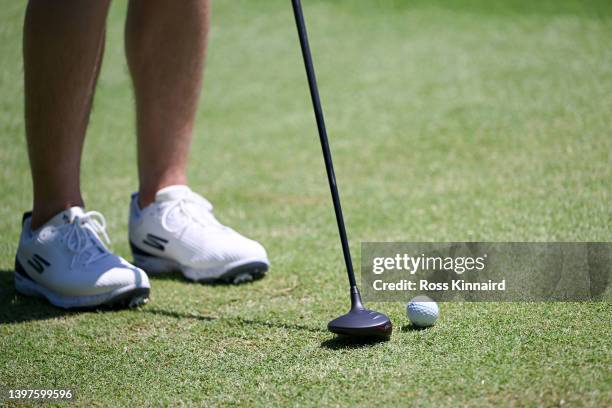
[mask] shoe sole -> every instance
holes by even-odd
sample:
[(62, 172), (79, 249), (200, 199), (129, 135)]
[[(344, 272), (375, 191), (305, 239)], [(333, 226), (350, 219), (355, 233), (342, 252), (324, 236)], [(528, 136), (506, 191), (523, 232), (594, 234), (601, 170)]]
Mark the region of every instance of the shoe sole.
[[(251, 262), (247, 262), (229, 269), (217, 278), (203, 278), (197, 279), (198, 282), (211, 284), (223, 282), (223, 283), (240, 284), (251, 282), (263, 278), (269, 267), (267, 263), (259, 261), (255, 261)], [(183, 271), (183, 275), (187, 276), (185, 271)], [(194, 274), (198, 274), (197, 270)]]
[(196, 282), (210, 284), (222, 283), (231, 284), (241, 284), (251, 282), (263, 278), (269, 268), (269, 264), (261, 259), (249, 259), (237, 261), (223, 266), (214, 267), (202, 269), (191, 268), (169, 259), (148, 255), (133, 253), (133, 265), (142, 269), (148, 274), (153, 275), (176, 271), (179, 271), (188, 279)]
[(146, 304), (149, 298), (150, 289), (145, 287), (137, 287), (134, 285), (123, 287), (107, 293), (95, 295), (81, 296), (70, 296), (58, 294), (44, 287), (33, 281), (16, 274), (15, 275), (15, 287), (18, 293), (27, 296), (43, 298), (53, 305), (65, 309), (91, 310), (100, 309), (118, 309), (133, 308)]

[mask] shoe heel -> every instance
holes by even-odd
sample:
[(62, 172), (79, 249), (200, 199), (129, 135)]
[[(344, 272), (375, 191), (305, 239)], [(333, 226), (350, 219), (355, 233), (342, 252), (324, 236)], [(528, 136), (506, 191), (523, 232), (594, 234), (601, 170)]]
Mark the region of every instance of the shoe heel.
[(138, 267), (142, 269), (146, 272), (150, 274), (154, 274), (165, 273), (179, 270), (179, 267), (177, 263), (171, 260), (157, 257), (139, 254), (133, 254), (133, 264)]
[(36, 284), (23, 277), (16, 273), (14, 277), (14, 282), (16, 291), (21, 294), (27, 296), (41, 297), (41, 294), (37, 291), (35, 286)]

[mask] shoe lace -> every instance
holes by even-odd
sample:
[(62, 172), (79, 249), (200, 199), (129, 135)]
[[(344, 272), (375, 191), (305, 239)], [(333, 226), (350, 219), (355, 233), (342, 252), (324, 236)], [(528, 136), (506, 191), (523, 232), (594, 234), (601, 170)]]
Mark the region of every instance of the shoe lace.
[[(200, 196), (192, 193), (172, 203), (163, 213), (161, 222), (164, 229), (173, 232), (181, 231), (181, 233), (191, 225), (194, 223), (206, 228), (207, 227), (212, 227), (225, 228), (214, 216), (212, 211), (214, 207), (207, 200)], [(191, 221), (182, 225), (177, 228), (173, 228), (168, 225), (168, 217), (176, 208)]]
[(81, 260), (85, 266), (108, 255), (109, 251), (99, 238), (99, 235), (103, 237), (106, 243), (110, 245), (110, 240), (106, 231), (106, 222), (104, 216), (100, 213), (96, 211), (89, 211), (80, 216), (75, 217), (72, 223), (67, 224), (63, 227), (64, 231), (63, 239), (69, 250), (75, 254), (72, 259), (71, 264), (72, 268), (77, 260)]

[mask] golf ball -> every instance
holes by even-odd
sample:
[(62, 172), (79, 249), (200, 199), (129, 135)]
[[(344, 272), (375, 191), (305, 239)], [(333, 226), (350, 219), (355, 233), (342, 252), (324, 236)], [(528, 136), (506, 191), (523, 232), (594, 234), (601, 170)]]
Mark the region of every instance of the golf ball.
[(412, 299), (407, 305), (407, 313), (408, 317), (414, 326), (421, 327), (429, 327), (434, 325), (439, 315), (439, 309), (437, 303), (430, 298), (424, 295), (422, 296), (418, 296)]

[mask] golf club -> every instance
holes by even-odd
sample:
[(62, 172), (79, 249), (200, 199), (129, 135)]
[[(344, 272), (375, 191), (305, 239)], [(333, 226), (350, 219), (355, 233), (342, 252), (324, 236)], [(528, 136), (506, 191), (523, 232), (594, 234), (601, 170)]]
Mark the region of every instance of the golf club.
[(350, 286), (351, 309), (348, 313), (337, 318), (328, 323), (328, 330), (339, 335), (368, 338), (370, 337), (389, 338), (392, 332), (392, 325), (390, 319), (384, 314), (366, 309), (362, 304), (361, 297), (356, 282), (343, 217), (333, 166), (317, 85), (306, 29), (302, 8), (300, 0), (292, 0), (293, 9), (309, 86), (313, 106), (330, 189), (332, 198), (345, 262)]

